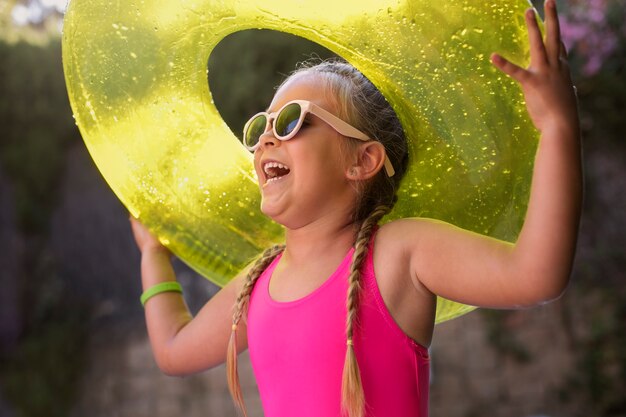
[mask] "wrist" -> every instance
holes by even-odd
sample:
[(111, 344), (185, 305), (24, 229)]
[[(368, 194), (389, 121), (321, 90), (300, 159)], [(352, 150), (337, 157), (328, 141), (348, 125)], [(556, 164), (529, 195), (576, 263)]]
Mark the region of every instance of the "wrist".
[(147, 245), (141, 249), (141, 253), (143, 257), (167, 257), (168, 259), (172, 257), (172, 254), (170, 250), (164, 246), (160, 244), (154, 245)]
[(541, 131), (541, 137), (552, 137), (573, 138), (578, 139), (580, 136), (580, 128), (578, 123), (573, 123), (567, 120), (561, 121), (554, 121), (545, 125)]
[(174, 281), (169, 281), (156, 284), (146, 289), (142, 294), (140, 298), (140, 301), (143, 306), (145, 306), (146, 302), (150, 299), (157, 295), (164, 293), (178, 293), (182, 295), (182, 286), (178, 282)]
[(143, 288), (146, 289), (161, 282), (176, 281), (175, 273), (172, 264), (171, 253), (165, 248), (152, 247), (142, 251), (141, 262), (141, 275)]

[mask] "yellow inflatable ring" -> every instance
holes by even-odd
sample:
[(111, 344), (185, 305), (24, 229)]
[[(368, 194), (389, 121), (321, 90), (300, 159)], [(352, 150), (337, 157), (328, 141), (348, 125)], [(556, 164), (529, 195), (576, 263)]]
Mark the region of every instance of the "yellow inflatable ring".
[[(192, 0), (113, 2), (102, 0), (71, 0), (64, 23), (63, 56), (68, 92), (77, 123), (96, 165), (123, 204), (157, 234), (173, 252), (207, 278), (222, 286), (260, 250), (281, 239), (281, 229), (259, 212), (259, 194), (249, 153), (242, 147), (216, 110), (207, 87), (206, 63), (212, 50), (227, 34), (256, 27), (286, 32), (317, 42), (348, 60), (374, 82), (396, 109), (410, 140), (411, 165), (399, 195), (399, 203), (389, 218), (423, 216), (441, 219), (473, 231), (512, 241), (519, 232), (525, 212), (537, 134), (528, 120), (519, 86), (491, 66), (489, 56), (495, 50), (521, 65), (528, 60), (528, 44), (522, 13), (529, 5), (525, 0), (469, 1), (383, 0)], [(460, 315), (472, 308), (442, 300), (438, 301), (437, 322)]]

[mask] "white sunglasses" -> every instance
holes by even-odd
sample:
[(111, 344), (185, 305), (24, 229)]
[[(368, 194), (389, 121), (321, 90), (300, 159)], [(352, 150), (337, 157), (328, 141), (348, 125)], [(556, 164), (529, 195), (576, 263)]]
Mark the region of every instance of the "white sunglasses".
[[(294, 100), (287, 103), (277, 111), (272, 113), (260, 112), (251, 117), (249, 121), (245, 124), (243, 134), (243, 145), (253, 153), (259, 146), (260, 142), (260, 137), (271, 127), (275, 138), (282, 141), (286, 141), (292, 139), (298, 132), (302, 125), (307, 114), (310, 113), (318, 117), (343, 136), (357, 139), (363, 141), (368, 141), (372, 140), (367, 135), (336, 116), (313, 103), (305, 100)], [(388, 176), (392, 177), (395, 173), (393, 166), (387, 156), (385, 156), (384, 167)]]

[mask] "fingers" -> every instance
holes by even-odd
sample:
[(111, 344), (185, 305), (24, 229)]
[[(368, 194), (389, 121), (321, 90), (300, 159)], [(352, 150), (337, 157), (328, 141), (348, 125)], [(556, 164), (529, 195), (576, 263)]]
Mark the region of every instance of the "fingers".
[(144, 239), (143, 238), (144, 231), (143, 226), (137, 219), (131, 216), (129, 218), (131, 229), (137, 245), (141, 249), (142, 244)]
[(131, 225), (131, 227), (134, 233), (137, 233), (143, 230), (145, 230), (145, 226), (136, 218), (132, 216), (129, 216), (129, 220)]
[(129, 218), (133, 235), (138, 248), (143, 255), (148, 251), (165, 252), (168, 256), (172, 256), (172, 252), (162, 244), (160, 240), (145, 226), (136, 218), (131, 215)]
[(562, 42), (560, 42), (560, 49), (559, 53), (561, 58), (567, 59), (568, 58), (568, 54), (567, 49), (564, 43)]
[(129, 218), (131, 225), (131, 229), (137, 243), (140, 248), (145, 242), (147, 240), (152, 237), (148, 229), (137, 219), (131, 216)]
[(555, 0), (546, 0), (545, 5), (545, 13), (546, 35), (545, 42), (538, 22), (535, 10), (531, 8), (526, 11), (525, 16), (530, 48), (530, 67), (526, 70), (510, 62), (499, 55), (493, 54), (491, 58), (493, 64), (505, 73), (518, 81), (523, 81), (528, 72), (547, 66), (558, 66), (561, 59), (567, 58), (567, 52), (561, 38), (558, 17)]
[(491, 55), (491, 60), (494, 65), (504, 73), (511, 77), (519, 82), (522, 82), (529, 72), (504, 58), (500, 55), (495, 53)]
[(556, 6), (555, 0), (546, 0), (544, 7), (546, 26), (546, 50), (548, 58), (550, 64), (558, 64), (558, 62), (561, 57), (565, 57), (560, 36), (560, 28)]
[(531, 8), (527, 10), (525, 16), (530, 46), (530, 52), (531, 66), (542, 66), (549, 63), (541, 31), (538, 24), (535, 10)]

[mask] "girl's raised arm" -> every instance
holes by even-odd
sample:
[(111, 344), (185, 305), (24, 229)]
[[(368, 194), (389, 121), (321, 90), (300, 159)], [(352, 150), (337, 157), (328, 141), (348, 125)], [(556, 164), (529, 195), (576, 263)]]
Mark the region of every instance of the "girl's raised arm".
[(582, 176), (580, 136), (575, 91), (571, 81), (565, 49), (561, 41), (555, 0), (547, 0), (545, 4), (546, 26), (545, 43), (538, 26), (534, 10), (527, 10), (526, 17), (531, 50), (531, 62), (526, 70), (495, 54), (491, 58), (495, 66), (519, 82), (523, 90), (529, 114), (541, 135), (535, 162), (530, 199), (524, 224), (517, 242), (513, 245), (465, 231), (441, 222), (409, 219), (390, 224), (390, 235), (402, 236), (403, 246), (398, 249), (406, 251), (414, 283), (446, 298), (473, 305), (491, 307), (511, 307), (532, 305), (556, 298), (563, 292), (569, 280), (575, 249), (582, 203)]
[[(233, 310), (237, 296), (243, 285), (244, 272), (215, 294), (194, 318), (190, 313), (180, 293), (172, 292), (159, 294), (149, 299), (145, 304), (146, 323), (153, 352), (158, 365), (163, 372), (169, 375), (187, 375), (207, 369), (225, 362), (228, 344), (231, 333)], [(162, 282), (177, 281), (171, 262), (171, 254), (137, 219), (131, 218), (131, 225), (136, 242), (142, 254), (141, 263), (142, 284), (144, 291)], [(240, 352), (247, 347), (246, 329), (243, 320), (239, 326), (237, 347)]]

